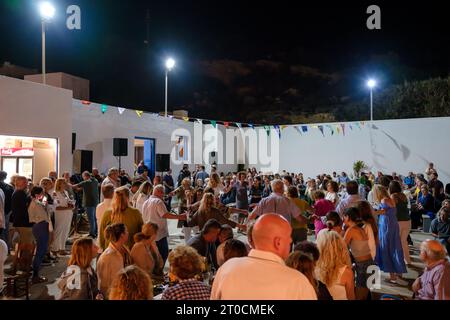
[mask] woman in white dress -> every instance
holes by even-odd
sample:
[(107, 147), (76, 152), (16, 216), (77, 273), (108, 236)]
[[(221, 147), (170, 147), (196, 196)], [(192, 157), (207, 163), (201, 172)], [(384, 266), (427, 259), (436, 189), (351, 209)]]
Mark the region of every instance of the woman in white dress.
[(334, 204), (335, 208), (336, 208), (340, 200), (338, 193), (339, 189), (337, 182), (333, 181), (329, 181), (327, 184), (327, 190), (325, 199), (330, 201)]
[(143, 205), (145, 201), (149, 198), (152, 193), (152, 185), (150, 182), (146, 181), (147, 182), (142, 183), (135, 195), (133, 197), (133, 201), (132, 199), (133, 206), (137, 209), (142, 213)]
[(55, 205), (55, 217), (54, 236), (54, 240), (51, 246), (51, 250), (54, 254), (65, 255), (69, 254), (66, 250), (66, 242), (68, 238), (70, 230), (72, 220), (73, 216), (73, 209), (76, 203), (70, 197), (66, 189), (66, 183), (65, 179), (57, 179), (55, 186), (55, 192), (53, 197)]

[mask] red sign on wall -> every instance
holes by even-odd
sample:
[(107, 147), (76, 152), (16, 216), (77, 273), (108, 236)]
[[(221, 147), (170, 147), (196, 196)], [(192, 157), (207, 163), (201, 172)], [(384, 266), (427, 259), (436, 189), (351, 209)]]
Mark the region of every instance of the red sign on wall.
[(0, 154), (3, 156), (34, 156), (34, 153), (33, 148), (1, 148), (0, 150)]

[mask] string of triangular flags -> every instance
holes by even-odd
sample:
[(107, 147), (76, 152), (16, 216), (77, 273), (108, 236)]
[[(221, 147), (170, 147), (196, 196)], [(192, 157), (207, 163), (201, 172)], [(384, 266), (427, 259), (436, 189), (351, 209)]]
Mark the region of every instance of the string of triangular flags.
[[(176, 119), (188, 122), (196, 122), (203, 125), (210, 125), (216, 129), (218, 124), (220, 124), (226, 128), (233, 127), (241, 129), (245, 126), (252, 129), (264, 129), (269, 137), (273, 128), (280, 139), (283, 130), (289, 127), (293, 128), (302, 136), (313, 130), (310, 129), (318, 129), (324, 138), (325, 136), (325, 128), (327, 128), (332, 137), (335, 133), (345, 136), (347, 127), (351, 130), (357, 129), (361, 130), (365, 125), (365, 121), (359, 121), (353, 122), (318, 125), (314, 124), (292, 125), (267, 125), (235, 122), (203, 119), (185, 116), (179, 117), (181, 116), (167, 115), (170, 120)], [(84, 100), (80, 100), (81, 105), (90, 106), (94, 106), (99, 105), (102, 114), (107, 113), (110, 108), (105, 104), (99, 104)], [(138, 118), (141, 118), (145, 111), (141, 110), (134, 110), (121, 107), (116, 107), (120, 115), (123, 115), (126, 110), (131, 110), (135, 112)], [(164, 117), (157, 113), (145, 112), (146, 113), (158, 117)]]

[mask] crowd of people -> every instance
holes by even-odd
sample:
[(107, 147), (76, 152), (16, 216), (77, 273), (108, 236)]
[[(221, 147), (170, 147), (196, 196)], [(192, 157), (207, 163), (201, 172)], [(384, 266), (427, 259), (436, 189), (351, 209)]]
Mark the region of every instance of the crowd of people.
[[(11, 274), (22, 268), (23, 261), (28, 261), (33, 283), (47, 282), (40, 274), (41, 267), (63, 256), (70, 256), (67, 269), (58, 281), (62, 299), (146, 300), (161, 292), (157, 298), (171, 300), (244, 299), (365, 300), (371, 298), (369, 276), (377, 269), (389, 274), (389, 282), (394, 285), (408, 285), (403, 277), (411, 263), (409, 251), (411, 229), (419, 230), (427, 227), (425, 221), (432, 220), (429, 229), (435, 239), (422, 242), (420, 257), (426, 267), (423, 273), (412, 285), (415, 299), (450, 299), (450, 266), (447, 254), (450, 248), (450, 183), (445, 186), (438, 178), (438, 173), (431, 162), (423, 174), (411, 172), (405, 177), (395, 174), (361, 172), (353, 180), (345, 173), (321, 174), (314, 178), (305, 179), (301, 173), (264, 174), (253, 168), (246, 171), (224, 174), (212, 166), (209, 174), (201, 164), (192, 173), (185, 164), (175, 180), (171, 171), (151, 179), (148, 168), (141, 162), (132, 177), (117, 168), (111, 168), (104, 177), (95, 168), (79, 177), (64, 173), (60, 179), (53, 171), (36, 186), (22, 176), (14, 176), (6, 184), (6, 172), (0, 172), (0, 276), (3, 277), (3, 263), (10, 251), (15, 251)], [(65, 251), (72, 225), (81, 211), (86, 215), (89, 226), (89, 234), (74, 241), (70, 252)], [(183, 231), (185, 244), (169, 249), (168, 219), (176, 220)], [(237, 233), (248, 235), (246, 243), (237, 239)], [(79, 286), (70, 285), (75, 275), (80, 277)], [(308, 235), (313, 236), (314, 241), (308, 241)], [(168, 260), (168, 273), (164, 272)]]

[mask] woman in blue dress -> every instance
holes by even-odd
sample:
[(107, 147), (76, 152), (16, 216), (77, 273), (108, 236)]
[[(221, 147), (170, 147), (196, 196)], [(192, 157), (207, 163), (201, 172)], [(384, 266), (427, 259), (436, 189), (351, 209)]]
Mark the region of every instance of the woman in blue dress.
[(376, 212), (379, 216), (378, 223), (379, 243), (377, 247), (376, 262), (379, 267), (382, 271), (390, 273), (390, 277), (389, 282), (396, 284), (406, 284), (401, 278), (401, 274), (406, 273), (407, 271), (404, 261), (404, 256), (401, 243), (399, 226), (396, 216), (396, 206), (394, 201), (389, 197), (388, 190), (379, 184), (374, 187), (374, 199), (379, 205), (380, 210)]

